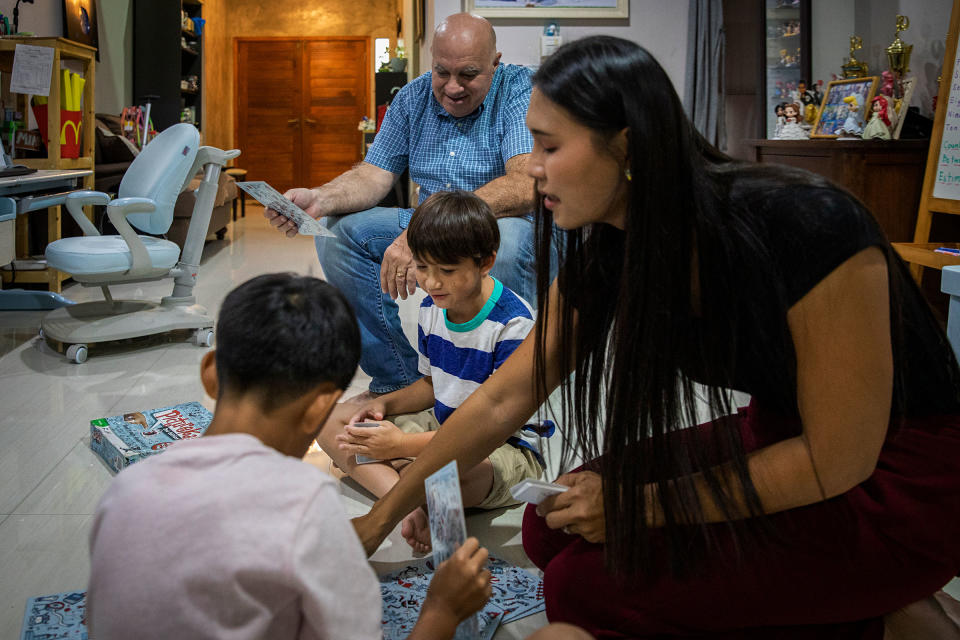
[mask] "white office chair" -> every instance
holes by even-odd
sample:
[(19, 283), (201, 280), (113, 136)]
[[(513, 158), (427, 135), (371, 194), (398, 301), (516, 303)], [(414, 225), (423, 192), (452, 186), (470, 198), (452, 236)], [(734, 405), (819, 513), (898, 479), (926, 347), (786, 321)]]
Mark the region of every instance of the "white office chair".
[[(193, 341), (200, 346), (212, 346), (214, 321), (196, 301), (193, 292), (222, 167), (240, 154), (239, 150), (224, 151), (213, 147), (199, 147), (199, 133), (191, 124), (181, 123), (165, 130), (144, 148), (127, 170), (120, 185), (117, 199), (110, 201), (108, 194), (92, 191), (77, 191), (66, 196), (66, 208), (85, 234), (81, 237), (63, 238), (48, 245), (45, 253), (48, 266), (67, 273), (84, 286), (100, 286), (106, 300), (73, 305), (52, 311), (41, 321), (41, 334), (45, 339), (63, 343), (68, 358), (77, 364), (86, 361), (88, 344), (156, 334), (174, 330), (194, 329)], [(172, 224), (175, 201), (201, 166), (204, 171), (203, 180), (194, 194), (196, 200), (181, 258), (179, 247), (171, 241), (137, 233), (133, 227), (150, 234), (164, 234)], [(174, 278), (173, 292), (158, 303), (144, 300), (114, 300), (107, 285), (163, 279), (170, 276)], [(81, 207), (93, 204), (106, 205), (108, 218), (121, 235), (102, 236), (84, 214)]]

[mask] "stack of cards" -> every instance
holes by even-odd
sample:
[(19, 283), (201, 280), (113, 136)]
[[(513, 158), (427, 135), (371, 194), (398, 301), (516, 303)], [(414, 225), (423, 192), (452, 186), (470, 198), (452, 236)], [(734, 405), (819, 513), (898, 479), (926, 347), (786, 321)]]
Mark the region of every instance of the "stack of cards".
[(554, 495), (567, 491), (569, 487), (562, 485), (531, 478), (527, 478), (518, 483), (510, 488), (511, 495), (517, 500), (534, 504), (538, 504), (548, 497)]

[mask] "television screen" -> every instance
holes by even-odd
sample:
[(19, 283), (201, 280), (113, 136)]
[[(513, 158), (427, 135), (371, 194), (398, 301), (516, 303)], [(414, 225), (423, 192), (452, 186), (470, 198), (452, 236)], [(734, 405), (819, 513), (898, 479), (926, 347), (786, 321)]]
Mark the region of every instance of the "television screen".
[[(96, 0), (63, 0), (63, 12), (64, 34), (67, 39), (94, 47), (98, 49), (98, 36)], [(99, 60), (99, 50), (96, 58)]]

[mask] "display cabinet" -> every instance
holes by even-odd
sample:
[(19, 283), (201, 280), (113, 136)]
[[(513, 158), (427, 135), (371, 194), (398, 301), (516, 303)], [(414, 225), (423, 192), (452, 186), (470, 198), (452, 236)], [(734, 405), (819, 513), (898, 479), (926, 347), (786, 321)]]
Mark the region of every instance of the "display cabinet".
[(203, 61), (202, 14), (203, 4), (198, 0), (136, 0), (134, 4), (133, 83), (134, 99), (139, 106), (151, 102), (151, 117), (157, 132), (181, 121), (193, 122), (202, 131)]
[(810, 0), (763, 0), (763, 23), (764, 32), (762, 61), (763, 65), (763, 101), (761, 111), (765, 116), (767, 138), (773, 137), (777, 122), (775, 111), (776, 105), (783, 102), (795, 102), (798, 98), (797, 91), (800, 82), (809, 82), (811, 67)]

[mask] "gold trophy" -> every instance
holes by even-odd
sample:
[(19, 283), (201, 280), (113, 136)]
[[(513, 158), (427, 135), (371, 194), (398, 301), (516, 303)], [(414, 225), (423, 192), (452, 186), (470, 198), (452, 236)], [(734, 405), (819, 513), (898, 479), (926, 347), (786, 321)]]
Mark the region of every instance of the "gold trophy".
[(855, 51), (863, 48), (862, 39), (858, 36), (854, 35), (850, 37), (850, 56), (848, 61), (841, 66), (844, 79), (860, 78), (868, 76), (868, 63), (857, 60), (855, 56)]
[(912, 52), (913, 45), (905, 44), (900, 37), (900, 32), (909, 28), (909, 17), (902, 15), (896, 15), (896, 33), (895, 40), (886, 48), (886, 52), (890, 69), (895, 74), (896, 98), (903, 98), (903, 77), (909, 70), (910, 57)]

